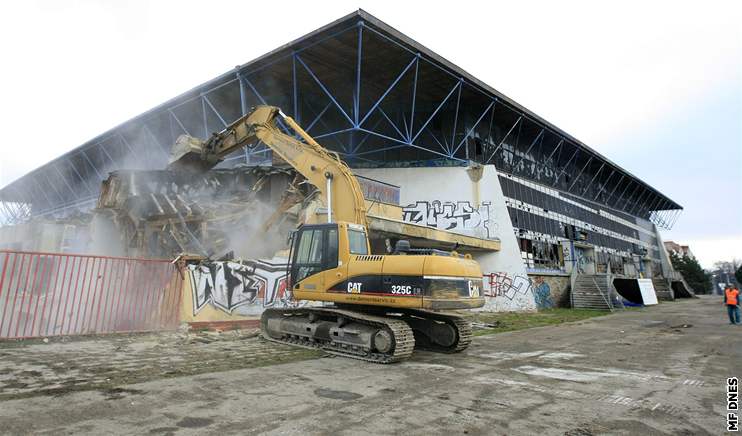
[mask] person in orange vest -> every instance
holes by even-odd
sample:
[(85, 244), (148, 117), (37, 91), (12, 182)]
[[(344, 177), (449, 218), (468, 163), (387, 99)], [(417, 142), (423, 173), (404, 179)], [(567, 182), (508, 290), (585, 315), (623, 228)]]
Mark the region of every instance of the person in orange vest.
[(740, 294), (739, 290), (731, 285), (727, 285), (725, 289), (724, 298), (724, 304), (726, 304), (728, 314), (729, 318), (731, 324), (740, 324), (740, 312), (739, 305), (740, 301), (739, 294)]

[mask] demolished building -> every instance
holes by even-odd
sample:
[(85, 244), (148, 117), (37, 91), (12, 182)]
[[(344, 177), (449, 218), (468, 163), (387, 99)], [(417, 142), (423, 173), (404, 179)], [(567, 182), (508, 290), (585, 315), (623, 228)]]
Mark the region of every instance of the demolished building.
[[(182, 133), (207, 138), (250, 110), (252, 106), (265, 103), (281, 107), (325, 147), (337, 152), (362, 179), (376, 249), (384, 250), (387, 240), (405, 237), (422, 246), (436, 245), (473, 254), (486, 274), (488, 310), (528, 310), (564, 305), (613, 308), (623, 280), (651, 279), (661, 296), (672, 299), (680, 279), (667, 260), (659, 229), (670, 229), (683, 207), (609, 159), (450, 62), (361, 9), (197, 87), (118, 126), (0, 189), (0, 210), (6, 226), (0, 229), (2, 248), (18, 247), (18, 237), (7, 236), (32, 222), (69, 229), (70, 217), (78, 216), (75, 229), (93, 223), (93, 214), (124, 231), (123, 255), (169, 256), (180, 251), (218, 258), (235, 249), (234, 257), (260, 258), (240, 251), (251, 243), (233, 244), (243, 234), (240, 225), (260, 226), (270, 219), (257, 200), (270, 198), (272, 211), (281, 210), (277, 235), (297, 222), (299, 211), (291, 209), (311, 196), (310, 190), (296, 181), (288, 170), (259, 168), (273, 165), (272, 153), (263, 146), (236, 153), (202, 180), (173, 181), (163, 172), (171, 146)], [(79, 242), (58, 245), (57, 250), (81, 250), (84, 241), (66, 236), (57, 239)], [(235, 184), (223, 197), (213, 195), (210, 183)], [(286, 186), (295, 197), (282, 203)]]

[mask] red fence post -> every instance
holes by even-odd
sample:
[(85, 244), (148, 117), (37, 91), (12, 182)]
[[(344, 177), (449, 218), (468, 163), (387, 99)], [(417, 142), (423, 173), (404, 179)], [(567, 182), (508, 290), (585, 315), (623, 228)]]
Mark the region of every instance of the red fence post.
[[(79, 283), (80, 272), (82, 268), (83, 257), (78, 257), (73, 259), (73, 271), (70, 275), (70, 279), (68, 285), (69, 287), (64, 298), (65, 299), (64, 308), (62, 314), (62, 320), (60, 326), (60, 336), (65, 334), (64, 330), (65, 320), (67, 315), (67, 309), (71, 293), (73, 300), (74, 305), (74, 297), (76, 293), (73, 289), (76, 289)], [(72, 276), (75, 275), (74, 284), (72, 286)], [(75, 265), (75, 260), (78, 260), (76, 268)], [(71, 322), (71, 316), (70, 318), (70, 324)], [(69, 331), (69, 324), (68, 329)]]
[(134, 261), (134, 270), (136, 273), (132, 275), (133, 281), (131, 285), (131, 289), (129, 301), (128, 305), (129, 307), (127, 319), (127, 330), (134, 330), (135, 321), (134, 321), (137, 315), (136, 308), (139, 303), (138, 300), (139, 291), (141, 284), (141, 265), (138, 261)]
[[(2, 270), (2, 276), (0, 276), (0, 300), (2, 297), (2, 293), (5, 282), (5, 279), (7, 275), (7, 266), (11, 253), (5, 253)], [(10, 282), (6, 294), (6, 304), (3, 308), (3, 314), (0, 320), (0, 338), (3, 338), (2, 331), (2, 324), (4, 319), (5, 309), (7, 306), (7, 302), (10, 291)], [(14, 254), (14, 260), (12, 268), (14, 268), (16, 256)], [(10, 278), (11, 283), (13, 276), (11, 272)]]
[[(18, 295), (20, 288), (20, 283), (23, 279), (22, 274), (25, 255), (22, 259), (20, 271), (19, 278), (14, 296), (13, 302), (13, 306), (10, 313), (10, 318), (8, 324), (8, 337), (13, 337), (18, 334), (16, 328), (16, 333), (12, 336), (10, 332), (12, 327)], [(25, 288), (27, 288), (30, 277), (30, 272), (32, 264), (32, 261), (30, 261), (26, 273), (26, 277), (25, 284), (23, 290), (25, 296)], [(23, 301), (23, 297), (21, 300), (21, 308)], [(16, 320), (16, 325), (18, 322)]]
[(157, 270), (156, 266), (155, 266), (150, 263), (148, 266), (149, 268), (149, 273), (145, 288), (146, 290), (146, 294), (145, 299), (146, 303), (144, 305), (145, 310), (142, 311), (140, 320), (142, 328), (139, 330), (146, 330), (148, 319), (150, 318), (151, 314), (153, 298), (155, 293), (154, 287), (156, 286), (155, 279), (156, 281)]
[[(74, 298), (72, 302), (71, 313), (75, 313), (75, 320), (74, 327), (72, 327), (72, 316), (70, 316), (70, 322), (68, 326), (68, 335), (72, 330), (74, 333), (78, 333), (77, 329), (79, 321), (80, 315), (80, 307), (82, 303), (84, 290), (86, 287), (89, 288), (90, 284), (86, 286), (85, 283), (87, 277), (88, 269), (92, 270), (91, 271), (91, 278), (92, 276), (92, 271), (95, 266), (95, 258), (85, 258), (85, 266), (83, 272), (83, 278), (81, 283), (77, 283), (80, 285), (79, 292), (76, 286)], [(80, 295), (79, 303), (76, 305), (75, 303), (78, 292)], [(89, 266), (91, 261), (93, 262), (93, 266), (90, 269)]]
[[(100, 313), (100, 308), (102, 300), (105, 294), (106, 285), (109, 271), (109, 259), (104, 259), (104, 264), (102, 276), (99, 276), (101, 282), (100, 285), (100, 292), (96, 291), (93, 298), (93, 302), (91, 304), (91, 320), (92, 322), (93, 309), (92, 305), (95, 305), (96, 294), (98, 297), (98, 305), (96, 311), (95, 320), (92, 324), (93, 332), (96, 332), (97, 328), (97, 325)], [(96, 290), (99, 288), (96, 285)], [(110, 283), (110, 280), (107, 281)]]
[(160, 270), (158, 279), (157, 288), (155, 292), (155, 304), (150, 319), (150, 328), (155, 327), (161, 328), (161, 321), (163, 310), (163, 306), (168, 288), (170, 284), (167, 280), (168, 275), (169, 265), (160, 264), (158, 269)]
[[(34, 306), (31, 330), (28, 334), (26, 331), (26, 326), (28, 319), (24, 325), (24, 336), (32, 337), (38, 313), (39, 304), (44, 290), (45, 290), (48, 285), (46, 280), (47, 266), (50, 256), (39, 256), (39, 260), (42, 261), (40, 284), (37, 280), (31, 289), (31, 295), (36, 294), (36, 303)], [(29, 298), (29, 308), (31, 303)], [(38, 288), (38, 292), (34, 291)]]
[[(42, 314), (45, 313), (47, 303), (51, 298), (52, 302), (56, 296), (57, 287), (58, 287), (61, 268), (62, 261), (63, 257), (65, 262), (64, 271), (62, 278), (64, 279), (66, 275), (66, 270), (69, 256), (58, 256), (57, 268), (55, 269), (56, 273), (54, 279), (54, 284), (52, 287), (52, 292), (50, 298), (45, 298), (43, 307), (42, 308)], [(54, 305), (50, 306), (49, 315), (47, 319), (46, 327), (44, 330), (44, 335), (49, 335), (49, 325), (55, 326), (54, 325), (51, 320), (52, 319), (51, 315), (53, 310), (53, 306)], [(41, 326), (40, 324), (39, 330), (41, 330)]]
[(180, 320), (180, 304), (182, 296), (183, 290), (183, 283), (186, 278), (187, 271), (185, 268), (181, 268), (181, 264), (177, 263), (175, 265), (175, 282), (176, 286), (175, 294), (173, 298), (175, 302), (173, 306), (172, 319), (172, 325), (176, 328)]
[(168, 269), (168, 290), (164, 303), (165, 310), (162, 322), (164, 327), (170, 327), (172, 315), (176, 308), (174, 309), (175, 295), (178, 291), (177, 282), (177, 266), (172, 263)]
[[(117, 291), (120, 287), (120, 283), (122, 279), (122, 266), (123, 262), (119, 259), (113, 261), (116, 266), (114, 274), (112, 271), (112, 278), (109, 282), (109, 287), (107, 293), (106, 302), (104, 305), (103, 317), (101, 320), (101, 330), (106, 332), (111, 331), (110, 326), (110, 320), (113, 312), (114, 304), (117, 295)], [(108, 319), (108, 324), (106, 324), (106, 319)], [(113, 272), (114, 268), (115, 267), (111, 267)], [(108, 300), (110, 295), (110, 301)]]
[(116, 325), (118, 325), (118, 321), (122, 319), (118, 314), (126, 315), (128, 311), (126, 309), (126, 302), (130, 300), (129, 295), (129, 286), (131, 281), (132, 271), (132, 260), (125, 260), (125, 278), (124, 285), (121, 291), (121, 295), (117, 298), (121, 301), (120, 306), (118, 303), (117, 306)]

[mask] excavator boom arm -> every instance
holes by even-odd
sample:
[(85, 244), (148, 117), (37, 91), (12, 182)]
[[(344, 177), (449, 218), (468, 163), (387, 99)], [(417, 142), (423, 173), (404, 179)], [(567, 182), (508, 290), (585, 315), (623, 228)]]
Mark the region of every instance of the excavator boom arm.
[[(364, 197), (358, 181), (351, 171), (336, 153), (329, 152), (319, 144), (292, 119), (281, 112), (279, 108), (270, 106), (259, 106), (204, 142), (197, 141), (192, 138), (179, 138), (172, 152), (169, 168), (187, 168), (205, 171), (216, 165), (227, 155), (244, 146), (250, 146), (262, 142), (290, 165), (320, 191), (327, 204), (328, 210), (334, 220), (366, 225), (366, 217)], [(281, 131), (275, 124), (278, 117), (301, 137), (305, 143)]]

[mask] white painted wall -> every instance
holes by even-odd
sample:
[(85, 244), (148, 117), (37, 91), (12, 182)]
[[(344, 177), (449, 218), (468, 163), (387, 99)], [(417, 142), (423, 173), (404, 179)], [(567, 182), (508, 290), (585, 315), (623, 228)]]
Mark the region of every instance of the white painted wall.
[[(428, 207), (443, 213), (426, 220), (428, 225), (435, 226), (452, 231), (479, 237), (499, 238), (501, 242), (501, 251), (493, 253), (472, 253), (481, 266), (484, 275), (494, 274), (491, 287), (489, 277), (485, 277), (485, 292), (488, 296), (485, 311), (529, 311), (536, 310), (533, 287), (526, 271), (506, 206), (495, 166), (486, 165), (479, 183), (479, 205), (476, 200), (476, 189), (465, 167), (403, 168), (361, 169), (353, 170), (360, 175), (400, 186), (400, 205), (410, 210), (421, 210), (420, 202), (427, 202)], [(479, 217), (473, 217), (470, 223), (480, 220), (478, 225), (462, 225), (463, 219), (455, 217), (458, 212), (476, 211)], [(410, 221), (415, 215), (410, 213), (404, 217)], [(487, 219), (481, 219), (485, 214)]]

